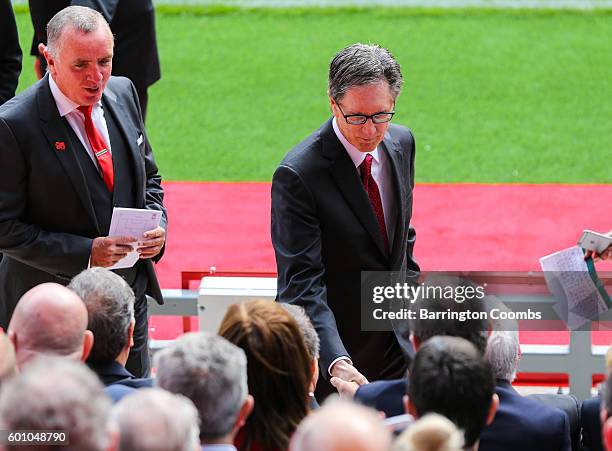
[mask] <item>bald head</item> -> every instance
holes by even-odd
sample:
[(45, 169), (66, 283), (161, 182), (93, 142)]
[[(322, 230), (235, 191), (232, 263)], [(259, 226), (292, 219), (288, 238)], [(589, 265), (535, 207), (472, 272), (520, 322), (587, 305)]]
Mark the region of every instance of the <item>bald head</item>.
[(85, 305), (75, 293), (61, 285), (53, 283), (44, 283), (33, 288), (24, 294), (18, 303), (13, 314), (8, 330), (9, 337), (15, 346), (18, 366), (26, 362), (32, 357), (38, 354), (52, 354), (79, 359), (84, 359), (83, 355), (88, 354), (93, 342), (90, 332), (86, 330), (87, 326), (87, 311)]
[(385, 428), (379, 416), (371, 409), (355, 404), (342, 401), (337, 401), (326, 405), (312, 413), (300, 424), (291, 442), (290, 451), (385, 451), (389, 448), (391, 441), (390, 434)]

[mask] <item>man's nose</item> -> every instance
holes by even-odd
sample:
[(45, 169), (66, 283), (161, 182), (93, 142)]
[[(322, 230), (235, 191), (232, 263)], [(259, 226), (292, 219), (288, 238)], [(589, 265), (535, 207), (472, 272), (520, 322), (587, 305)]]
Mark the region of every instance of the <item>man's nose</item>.
[(368, 118), (364, 124), (362, 126), (362, 130), (363, 134), (369, 136), (373, 136), (377, 134), (377, 127), (372, 120), (372, 118)]

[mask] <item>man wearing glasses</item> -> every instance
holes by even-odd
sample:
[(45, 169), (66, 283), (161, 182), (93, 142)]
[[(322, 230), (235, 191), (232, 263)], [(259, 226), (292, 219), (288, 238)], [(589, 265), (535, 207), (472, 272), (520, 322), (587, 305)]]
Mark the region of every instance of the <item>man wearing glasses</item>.
[[(278, 268), (278, 301), (304, 306), (322, 341), (319, 364), (323, 374), (362, 384), (369, 379), (387, 379), (403, 376), (407, 363), (398, 342), (402, 336), (393, 332), (366, 332), (361, 330), (360, 299), (360, 271), (419, 271), (418, 264), (411, 258), (416, 234), (410, 226), (414, 180), (414, 140), (409, 129), (390, 123), (402, 83), (401, 67), (387, 50), (375, 45), (354, 44), (338, 52), (330, 63), (328, 91), (333, 116), (309, 137), (289, 152), (273, 175), (271, 232)], [(319, 384), (317, 393), (321, 398), (332, 391), (330, 384)]]

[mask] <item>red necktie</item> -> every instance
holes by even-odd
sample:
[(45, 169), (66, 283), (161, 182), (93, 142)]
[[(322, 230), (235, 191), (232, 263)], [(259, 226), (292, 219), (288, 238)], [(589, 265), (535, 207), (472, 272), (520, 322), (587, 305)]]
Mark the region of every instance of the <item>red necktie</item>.
[(113, 193), (114, 181), (114, 173), (111, 153), (110, 152), (102, 136), (94, 124), (91, 116), (93, 107), (91, 106), (79, 106), (78, 108), (84, 115), (85, 119), (84, 123), (87, 136), (101, 171), (103, 179), (109, 191)]
[(380, 229), (385, 247), (386, 251), (389, 252), (389, 243), (382, 204), (381, 198), (378, 186), (371, 173), (372, 162), (373, 158), (371, 154), (366, 154), (366, 157), (359, 167), (363, 184), (368, 195)]

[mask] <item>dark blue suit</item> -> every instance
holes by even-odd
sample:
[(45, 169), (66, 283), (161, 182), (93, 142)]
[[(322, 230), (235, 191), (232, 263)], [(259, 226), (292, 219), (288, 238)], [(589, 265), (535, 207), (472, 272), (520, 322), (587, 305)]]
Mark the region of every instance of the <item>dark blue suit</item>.
[(508, 381), (497, 380), (496, 392), (501, 401), (493, 422), (483, 430), (480, 440), (479, 451), (570, 451), (571, 447), (569, 422), (566, 414), (560, 410), (524, 397), (515, 391)]
[(379, 411), (383, 411), (387, 418), (399, 415), (404, 414), (403, 396), (406, 394), (408, 381), (404, 378), (384, 381), (377, 381), (360, 386), (355, 395), (355, 400), (360, 403), (374, 408)]
[(602, 442), (601, 425), (600, 412), (601, 396), (597, 396), (583, 401), (581, 409), (582, 442), (583, 449), (586, 451), (604, 451)]
[(134, 388), (134, 389), (152, 387), (153, 385), (153, 378), (137, 378), (119, 363), (114, 361), (110, 363), (88, 363), (88, 365), (98, 376), (105, 386), (118, 385)]

